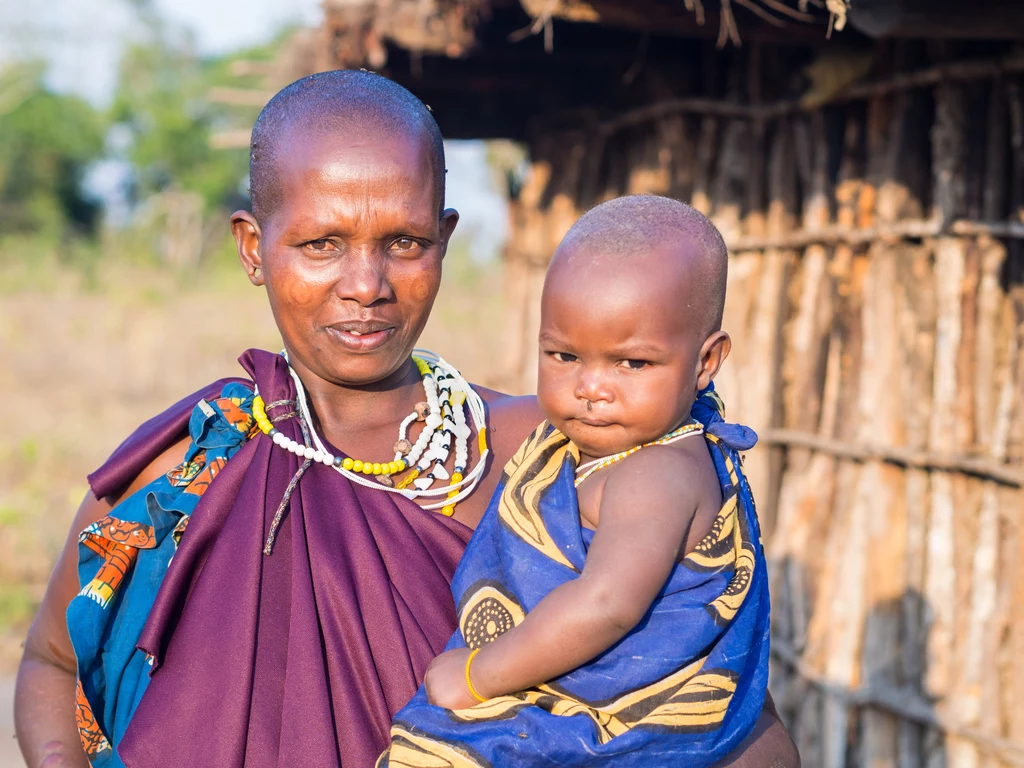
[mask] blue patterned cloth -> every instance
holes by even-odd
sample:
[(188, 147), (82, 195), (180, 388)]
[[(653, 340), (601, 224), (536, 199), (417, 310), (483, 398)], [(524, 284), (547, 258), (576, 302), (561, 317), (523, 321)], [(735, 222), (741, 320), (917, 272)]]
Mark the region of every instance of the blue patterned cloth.
[(118, 744), (149, 683), (150, 661), (136, 646), (173, 555), (190, 516), (206, 489), (231, 457), (256, 433), (252, 411), (253, 389), (237, 383), (227, 384), (218, 399), (197, 404), (187, 425), (191, 441), (182, 464), (121, 501), (108, 516), (87, 527), (79, 536), (79, 575), (82, 591), (71, 601), (67, 613), (68, 629), (78, 662), (77, 723), (84, 750), (94, 768), (121, 768), (123, 764), (112, 746)]
[[(676, 568), (644, 619), (626, 637), (602, 655), (570, 673), (537, 688), (497, 698), (465, 710), (451, 711), (428, 704), (423, 687), (394, 720), (391, 746), (378, 762), (378, 767), (578, 766), (709, 766), (727, 755), (752, 731), (762, 709), (767, 691), (769, 642), (769, 598), (765, 563), (753, 500), (736, 451), (749, 449), (757, 441), (752, 429), (724, 423), (722, 402), (711, 389), (702, 392), (691, 414), (706, 427), (705, 438), (722, 486), (724, 504), (707, 537)], [(581, 527), (574, 485), (578, 451), (566, 437), (545, 423), (526, 441), (506, 467), (503, 478), (457, 570), (452, 584), (461, 626), (447, 648), (478, 648), (517, 624), (554, 588), (581, 575), (592, 533)]]

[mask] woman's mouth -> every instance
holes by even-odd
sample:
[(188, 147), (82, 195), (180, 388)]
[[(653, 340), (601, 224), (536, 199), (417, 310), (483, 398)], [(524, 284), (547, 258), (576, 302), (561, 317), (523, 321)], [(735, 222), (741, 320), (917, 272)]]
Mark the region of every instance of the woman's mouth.
[(377, 321), (351, 321), (342, 323), (337, 323), (326, 328), (327, 332), (343, 346), (351, 351), (360, 352), (368, 352), (378, 349), (386, 343), (395, 330), (393, 326)]

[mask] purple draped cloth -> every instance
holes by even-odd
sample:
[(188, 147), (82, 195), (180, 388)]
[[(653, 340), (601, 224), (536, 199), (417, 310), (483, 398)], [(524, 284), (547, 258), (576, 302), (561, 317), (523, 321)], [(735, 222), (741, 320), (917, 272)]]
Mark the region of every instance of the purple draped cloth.
[[(226, 465), (198, 503), (160, 589), (138, 646), (153, 656), (153, 677), (117, 750), (126, 766), (300, 766), (369, 768), (387, 744), (391, 718), (414, 694), (431, 659), (443, 650), (457, 623), (449, 584), (471, 531), (460, 523), (422, 508), (398, 495), (354, 485), (330, 467), (313, 464), (298, 483), (269, 557), (261, 554), (271, 521), (300, 460), (260, 435), (245, 445)], [(122, 446), (91, 479), (97, 496), (128, 484), (141, 467), (137, 456), (154, 457), (179, 438), (191, 407), (186, 401), (146, 424), (129, 440), (131, 457)], [(296, 398), (287, 367), (281, 356), (251, 349), (240, 360), (267, 403)], [(293, 417), (275, 425), (291, 438), (302, 441), (299, 424)], [(219, 386), (205, 390), (215, 397)]]

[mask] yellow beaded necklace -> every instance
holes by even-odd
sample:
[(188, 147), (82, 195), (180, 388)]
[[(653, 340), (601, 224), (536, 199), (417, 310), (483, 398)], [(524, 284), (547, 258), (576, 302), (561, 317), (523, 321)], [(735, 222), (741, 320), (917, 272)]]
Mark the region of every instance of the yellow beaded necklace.
[(636, 446), (608, 457), (592, 460), (577, 467), (576, 472), (575, 487), (577, 488), (589, 477), (594, 473), (600, 470), (620, 461), (646, 447), (657, 445), (664, 445), (692, 435), (703, 434), (704, 429), (702, 424), (697, 421), (684, 425), (656, 440)]
[[(413, 359), (422, 378), (427, 401), (417, 405), (413, 412), (402, 423), (393, 461), (373, 462), (333, 455), (312, 430), (315, 446), (307, 446), (292, 439), (275, 428), (267, 414), (266, 405), (258, 391), (253, 400), (253, 415), (259, 429), (281, 448), (309, 461), (330, 466), (356, 482), (414, 498), (444, 495), (445, 499), (438, 503), (423, 505), (428, 509), (438, 509), (444, 516), (453, 516), (456, 503), (469, 494), (478, 482), (488, 453), (484, 408), (479, 396), (453, 367), (437, 356), (418, 349)], [(480, 456), (472, 471), (465, 475), (468, 461), (467, 438), (471, 435), (465, 412), (467, 407), (477, 429)], [(407, 429), (413, 421), (425, 421), (424, 429), (414, 444), (406, 439)], [(303, 415), (308, 423), (304, 389), (298, 377), (291, 371)], [(455, 469), (450, 476), (443, 467), (452, 446), (455, 453)], [(411, 467), (412, 471), (396, 485), (391, 477)], [(449, 481), (445, 487), (436, 489), (430, 487), (436, 479)], [(376, 483), (368, 483), (362, 475), (372, 476)]]

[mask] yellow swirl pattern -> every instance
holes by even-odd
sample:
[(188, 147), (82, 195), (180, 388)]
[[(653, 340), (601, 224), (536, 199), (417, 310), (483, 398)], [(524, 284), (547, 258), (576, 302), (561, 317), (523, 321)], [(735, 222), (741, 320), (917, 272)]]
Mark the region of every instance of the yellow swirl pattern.
[(521, 447), (506, 466), (504, 472), (509, 478), (499, 502), (499, 517), (518, 537), (553, 561), (578, 572), (553, 540), (541, 518), (539, 498), (552, 485), (562, 468), (567, 452), (574, 457), (574, 467), (579, 458), (578, 450), (560, 431), (554, 430), (546, 438), (544, 433), (548, 430), (549, 424), (546, 420)]

